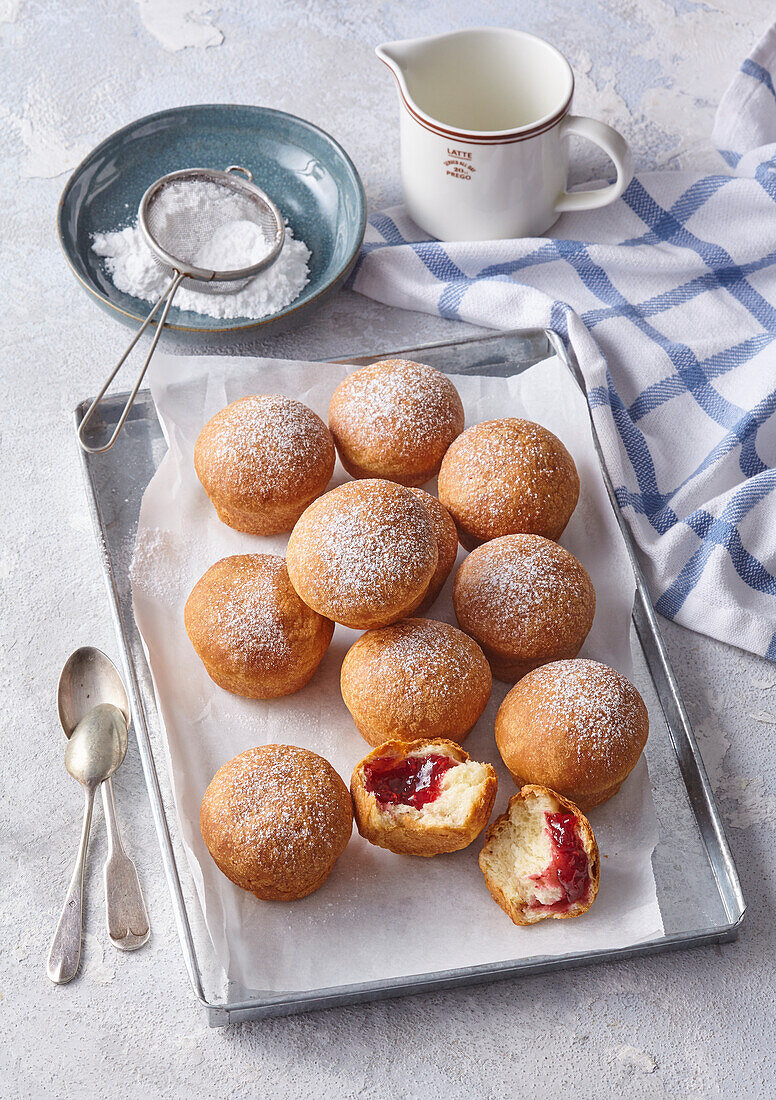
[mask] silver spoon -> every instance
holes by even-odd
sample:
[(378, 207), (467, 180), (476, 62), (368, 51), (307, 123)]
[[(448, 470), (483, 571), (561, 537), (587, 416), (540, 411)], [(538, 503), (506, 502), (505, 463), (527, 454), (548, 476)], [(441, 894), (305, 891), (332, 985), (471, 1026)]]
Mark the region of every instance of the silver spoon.
[[(108, 835), (108, 854), (104, 868), (107, 925), (112, 944), (122, 950), (134, 950), (146, 943), (150, 935), (149, 920), (135, 865), (123, 848), (118, 824), (112, 782), (109, 778), (102, 786), (101, 790)], [(58, 688), (58, 713), (63, 730), (68, 738), (82, 718), (98, 703), (111, 703), (121, 711), (128, 724), (130, 717), (129, 705), (124, 685), (116, 667), (103, 652), (93, 647), (81, 647), (70, 656), (61, 673)]]
[(111, 704), (102, 704), (93, 708), (77, 725), (68, 741), (65, 752), (65, 764), (68, 772), (85, 787), (85, 809), (78, 854), (65, 902), (52, 943), (47, 968), (48, 978), (57, 983), (69, 982), (75, 975), (80, 961), (83, 897), (83, 880), (95, 791), (98, 785), (110, 777), (124, 759), (127, 746), (127, 724), (122, 712)]

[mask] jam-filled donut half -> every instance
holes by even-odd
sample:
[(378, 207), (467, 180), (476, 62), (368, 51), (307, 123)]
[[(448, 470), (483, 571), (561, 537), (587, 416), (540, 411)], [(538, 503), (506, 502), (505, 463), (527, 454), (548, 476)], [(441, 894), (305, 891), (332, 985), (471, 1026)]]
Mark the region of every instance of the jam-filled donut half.
[(588, 820), (573, 803), (546, 787), (527, 785), (511, 798), (507, 812), (498, 817), (489, 828), (479, 861), (488, 889), (495, 900), (517, 925), (530, 925), (549, 918), (564, 919), (583, 915), (590, 907), (598, 894), (600, 869), (598, 846)]
[(376, 748), (355, 767), (351, 781), (351, 789), (357, 826), (361, 835), (373, 844), (396, 853), (429, 857), (465, 848), (479, 835), (490, 817), (497, 790), (497, 775), (490, 764), (473, 761), (459, 745), (442, 737), (405, 742), (392, 740)]

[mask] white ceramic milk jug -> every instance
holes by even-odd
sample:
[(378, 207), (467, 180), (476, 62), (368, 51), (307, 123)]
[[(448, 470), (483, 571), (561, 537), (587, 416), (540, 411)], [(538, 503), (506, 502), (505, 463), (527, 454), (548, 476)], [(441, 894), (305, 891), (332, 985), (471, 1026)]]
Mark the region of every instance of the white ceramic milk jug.
[[(547, 231), (562, 212), (600, 208), (620, 196), (633, 176), (632, 160), (625, 138), (604, 122), (569, 114), (574, 86), (573, 72), (564, 55), (539, 37), (512, 29), (478, 28), (427, 38), (388, 43), (377, 48), (376, 54), (394, 72), (401, 101), (401, 172), (405, 200), (412, 219), (430, 235), (443, 240), (476, 240), (535, 236)], [(567, 144), (564, 139), (573, 133), (599, 145), (613, 161), (617, 174), (616, 182), (597, 190), (567, 192)]]

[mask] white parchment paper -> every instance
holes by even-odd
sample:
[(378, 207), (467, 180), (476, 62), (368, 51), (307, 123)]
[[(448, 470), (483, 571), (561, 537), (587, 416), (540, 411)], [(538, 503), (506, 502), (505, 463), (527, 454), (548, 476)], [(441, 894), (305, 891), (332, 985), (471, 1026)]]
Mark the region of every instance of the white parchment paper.
[[(590, 815), (602, 854), (601, 890), (595, 905), (583, 918), (517, 928), (490, 898), (477, 864), (480, 841), (459, 853), (424, 859), (384, 852), (355, 834), (327, 883), (311, 897), (289, 904), (262, 902), (230, 883), (211, 861), (198, 827), (200, 799), (216, 769), (240, 751), (264, 743), (294, 743), (324, 755), (348, 784), (353, 766), (370, 750), (355, 728), (339, 694), (339, 664), (358, 633), (338, 626), (328, 653), (310, 684), (293, 696), (264, 702), (238, 698), (213, 685), (184, 633), (183, 608), (193, 584), (213, 562), (231, 553), (284, 552), (286, 536), (267, 538), (239, 534), (220, 523), (193, 471), (193, 446), (203, 423), (226, 404), (246, 394), (279, 392), (300, 399), (326, 419), (329, 397), (350, 368), (328, 364), (216, 357), (156, 356), (151, 388), (170, 448), (144, 495), (132, 572), (135, 617), (146, 646), (163, 723), (179, 826), (214, 947), (228, 976), (249, 988), (268, 991), (298, 991), (523, 958), (625, 946), (661, 934), (662, 924), (650, 859), (658, 833), (646, 762), (642, 759), (617, 796)], [(582, 652), (631, 675), (630, 621), (634, 584), (624, 545), (609, 505), (593, 447), (585, 401), (558, 360), (550, 359), (513, 379), (454, 376), (470, 424), (502, 415), (526, 416), (547, 426), (563, 440), (577, 462), (582, 486), (580, 502), (561, 540), (587, 567), (598, 594), (595, 622)], [(496, 750), (493, 732), (496, 712), (509, 686), (495, 682), (491, 702), (464, 746), (474, 758), (493, 762), (500, 778), (495, 813), (502, 812), (515, 787)], [(428, 616), (455, 623), (451, 599), (452, 576)], [(347, 480), (338, 463), (332, 484)]]

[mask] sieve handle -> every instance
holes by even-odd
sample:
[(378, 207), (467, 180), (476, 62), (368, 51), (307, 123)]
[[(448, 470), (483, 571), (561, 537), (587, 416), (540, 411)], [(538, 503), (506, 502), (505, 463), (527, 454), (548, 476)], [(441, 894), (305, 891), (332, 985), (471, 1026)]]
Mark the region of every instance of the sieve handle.
[[(113, 446), (128, 416), (160, 338), (175, 294), (181, 282), (185, 277), (183, 273), (176, 271), (173, 278), (151, 310), (87, 411), (78, 429), (78, 440), (83, 450), (92, 454), (104, 453)], [(99, 446), (92, 446), (85, 441), (84, 432), (111, 384), (126, 360), (162, 305), (163, 309), (149, 351), (132, 390), (127, 400), (114, 430), (107, 442)]]

